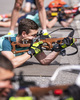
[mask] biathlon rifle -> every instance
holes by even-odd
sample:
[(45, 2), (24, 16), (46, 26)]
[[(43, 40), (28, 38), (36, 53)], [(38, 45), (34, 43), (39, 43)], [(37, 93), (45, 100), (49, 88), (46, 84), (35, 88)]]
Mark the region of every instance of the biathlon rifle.
[(77, 12), (78, 8), (74, 8), (70, 7), (72, 8), (68, 7), (67, 8), (63, 7), (58, 7), (60, 8), (56, 7), (57, 9), (57, 11), (48, 11), (46, 12), (48, 20), (49, 19), (53, 19), (54, 17), (58, 17), (60, 12), (61, 16), (62, 14), (62, 18), (64, 15), (66, 18), (71, 16), (73, 14)]
[[(33, 41), (26, 41), (28, 40), (23, 41), (23, 43), (13, 42), (11, 43), (12, 47), (12, 51), (14, 54), (24, 52), (26, 52), (30, 49), (16, 51), (16, 46), (21, 47), (30, 47), (31, 43), (32, 42), (33, 42), (43, 41), (42, 47), (47, 50), (51, 50), (52, 49), (54, 44), (56, 43), (61, 44), (62, 43), (64, 38), (65, 38), (67, 37), (56, 38), (52, 37), (54, 38), (43, 38), (43, 40), (41, 36), (43, 35), (39, 34), (37, 38), (36, 36), (35, 40), (34, 38)], [(73, 38), (74, 33), (74, 29), (72, 28), (60, 28), (58, 29), (57, 29), (51, 32), (50, 34), (51, 34), (56, 31), (61, 30), (70, 30), (71, 31), (68, 36), (69, 38)], [(74, 53), (70, 54), (66, 54), (67, 56), (75, 54), (79, 51), (78, 50), (77, 46), (73, 43), (72, 47), (76, 48), (76, 51)], [(75, 40), (76, 42), (76, 39)]]

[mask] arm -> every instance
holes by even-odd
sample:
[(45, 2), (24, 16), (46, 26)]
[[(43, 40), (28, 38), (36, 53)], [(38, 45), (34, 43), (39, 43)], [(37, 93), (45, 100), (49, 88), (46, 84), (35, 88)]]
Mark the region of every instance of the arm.
[(2, 51), (1, 53), (9, 59), (10, 59), (10, 60), (12, 63), (14, 67), (15, 68), (21, 65), (30, 58), (30, 55), (27, 54), (27, 51), (25, 54), (15, 57), (13, 53), (10, 51)]
[(15, 57), (11, 50), (12, 46), (11, 48), (11, 42), (10, 44), (9, 40), (5, 39), (2, 44), (2, 52), (1, 53), (9, 59), (13, 64), (14, 68), (15, 68), (21, 65), (27, 60), (30, 58), (30, 57), (31, 56), (26, 53), (22, 55)]
[(55, 51), (51, 52), (51, 53), (47, 55), (43, 52), (42, 52), (37, 55), (36, 54), (36, 58), (41, 64), (46, 65), (50, 64), (54, 59), (58, 56), (59, 52), (56, 52)]
[(3, 47), (3, 51), (1, 53), (9, 59), (10, 59), (10, 60), (12, 63), (14, 67), (15, 68), (21, 65), (31, 57), (35, 54), (38, 54), (41, 50), (40, 51), (40, 46), (38, 45), (40, 45), (44, 42), (40, 41), (36, 43), (33, 43), (29, 49), (29, 52), (27, 52), (22, 55), (15, 57), (13, 53), (11, 51), (11, 45), (9, 41), (8, 40), (4, 40), (3, 42), (2, 49)]
[(54, 17), (50, 22), (47, 18), (46, 21), (46, 26), (49, 28), (53, 27), (56, 23), (57, 21), (57, 17)]
[(3, 27), (10, 27), (11, 21), (6, 21), (8, 22), (0, 22), (0, 26)]
[(51, 50), (52, 52), (48, 55), (47, 56), (43, 53), (45, 52), (42, 52), (37, 55), (36, 54), (36, 58), (41, 64), (45, 65), (49, 64), (57, 57), (61, 50), (66, 48), (67, 47), (72, 45), (75, 41), (76, 40), (72, 38), (71, 40), (68, 36), (67, 38), (65, 38), (61, 41), (64, 41), (60, 44), (56, 43)]
[[(57, 21), (57, 12), (53, 12), (50, 10), (48, 11), (46, 11), (47, 18), (46, 21), (46, 26), (49, 28), (53, 27)], [(50, 14), (53, 13), (55, 15)]]

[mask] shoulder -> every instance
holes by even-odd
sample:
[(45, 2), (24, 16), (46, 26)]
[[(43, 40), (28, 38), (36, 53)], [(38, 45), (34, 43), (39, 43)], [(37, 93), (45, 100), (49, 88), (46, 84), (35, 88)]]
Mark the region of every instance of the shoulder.
[(8, 41), (10, 40), (4, 39), (2, 45), (2, 51), (11, 51), (11, 43)]

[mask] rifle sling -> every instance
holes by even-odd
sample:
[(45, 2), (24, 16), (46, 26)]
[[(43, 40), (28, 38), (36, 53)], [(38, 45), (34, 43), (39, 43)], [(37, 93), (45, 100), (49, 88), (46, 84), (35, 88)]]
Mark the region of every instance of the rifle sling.
[(70, 56), (76, 54), (78, 51), (78, 49), (75, 43), (72, 44), (74, 45), (70, 46), (76, 49), (76, 51), (70, 54), (65, 54), (68, 56)]

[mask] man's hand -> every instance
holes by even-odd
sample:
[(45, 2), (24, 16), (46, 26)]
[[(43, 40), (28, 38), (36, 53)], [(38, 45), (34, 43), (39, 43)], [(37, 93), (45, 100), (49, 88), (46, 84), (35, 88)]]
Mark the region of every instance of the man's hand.
[(31, 55), (32, 58), (32, 55), (36, 55), (35, 56), (41, 52), (42, 50), (41, 45), (44, 43), (42, 41), (38, 41), (40, 42), (33, 43), (30, 47), (29, 51), (27, 52), (30, 56)]
[(64, 43), (60, 44), (61, 48), (65, 48), (72, 45), (75, 41), (75, 40), (76, 39), (72, 38), (66, 37), (68, 38), (65, 38), (61, 41)]
[(72, 45), (75, 41), (75, 39), (74, 38), (70, 38), (68, 37), (63, 39), (61, 44), (55, 44), (52, 49), (52, 51), (59, 52), (63, 49), (67, 47)]

